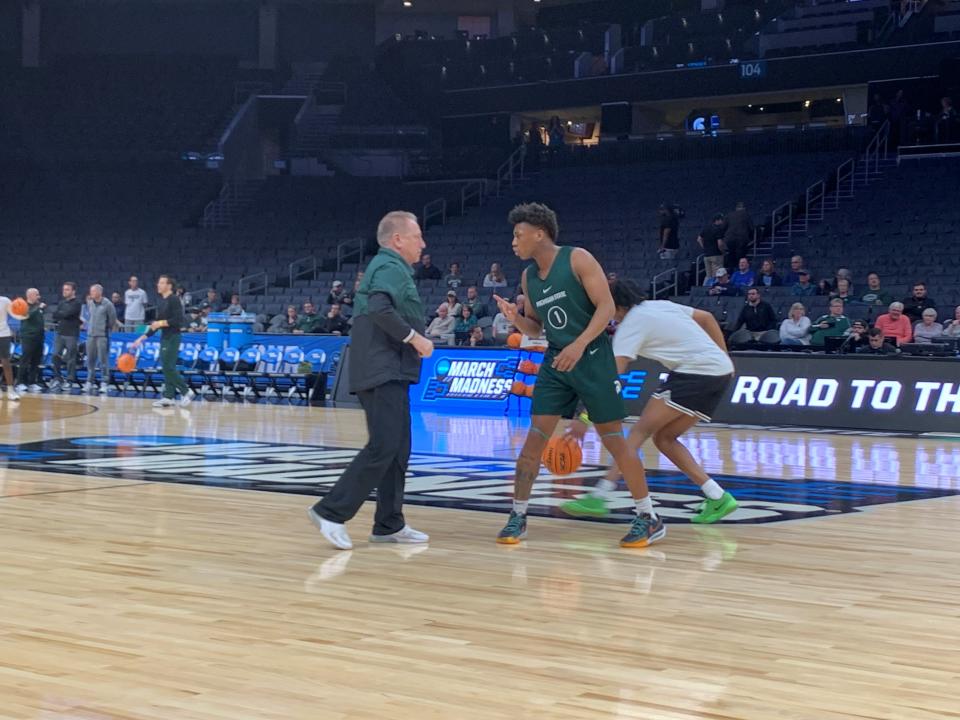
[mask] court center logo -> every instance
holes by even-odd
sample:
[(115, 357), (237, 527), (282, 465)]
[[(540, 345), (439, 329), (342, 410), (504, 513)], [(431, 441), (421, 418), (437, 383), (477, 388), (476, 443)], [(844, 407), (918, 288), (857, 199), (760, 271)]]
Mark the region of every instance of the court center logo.
[[(326, 493), (359, 450), (353, 449), (280, 443), (224, 441), (210, 438), (131, 436), (110, 436), (64, 439), (0, 446), (0, 468), (150, 482), (177, 483), (318, 496)], [(855, 512), (870, 506), (960, 494), (958, 489), (808, 480), (779, 480), (753, 477), (717, 476), (718, 481), (738, 498), (740, 508), (723, 521), (732, 524), (766, 523)], [(454, 454), (416, 453), (411, 458), (405, 494), (406, 503), (505, 513), (511, 509), (514, 461)], [(658, 513), (668, 522), (686, 522), (696, 514), (703, 497), (683, 474), (649, 469), (648, 478)], [(562, 478), (546, 474), (537, 479), (528, 512), (542, 516), (559, 516), (558, 505), (580, 494), (605, 474), (605, 468), (585, 464), (577, 473)], [(634, 503), (623, 486), (613, 493), (607, 522), (629, 522), (633, 516)]]

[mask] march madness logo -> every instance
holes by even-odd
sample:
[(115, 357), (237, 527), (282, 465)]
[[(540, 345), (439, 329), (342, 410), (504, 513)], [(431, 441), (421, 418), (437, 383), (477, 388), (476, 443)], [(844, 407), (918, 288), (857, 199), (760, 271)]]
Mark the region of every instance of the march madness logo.
[(431, 401), (445, 398), (452, 399), (483, 400), (502, 401), (507, 399), (516, 373), (518, 364), (517, 358), (499, 359), (469, 360), (440, 358), (434, 366), (435, 377), (428, 378), (422, 399)]
[[(51, 440), (20, 445), (0, 446), (0, 467), (34, 471), (312, 495), (324, 495), (357, 453), (356, 449), (258, 442), (234, 442), (203, 438), (135, 436), (110, 436)], [(719, 475), (717, 479), (737, 496), (740, 508), (723, 521), (729, 523), (763, 523), (855, 512), (868, 506), (960, 494), (960, 490), (798, 479), (785, 480)], [(511, 507), (513, 460), (424, 453), (411, 456), (405, 498), (407, 503), (506, 513)], [(658, 512), (667, 522), (686, 522), (696, 513), (703, 498), (682, 474), (650, 469), (648, 477)], [(540, 476), (528, 509), (532, 515), (559, 516), (558, 506), (598, 480), (604, 473), (604, 468), (590, 464), (569, 477)], [(626, 522), (633, 518), (634, 503), (624, 488), (614, 493), (607, 522)]]

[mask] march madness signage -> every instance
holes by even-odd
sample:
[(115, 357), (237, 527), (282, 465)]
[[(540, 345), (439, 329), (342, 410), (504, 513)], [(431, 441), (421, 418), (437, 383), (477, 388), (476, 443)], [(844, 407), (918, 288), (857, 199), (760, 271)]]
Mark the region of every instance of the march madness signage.
[[(737, 375), (714, 416), (714, 421), (734, 424), (791, 425), (898, 432), (960, 432), (960, 359), (889, 358), (864, 356), (791, 355), (768, 353), (738, 353), (733, 356)], [(646, 370), (654, 378), (663, 374), (663, 367), (647, 361), (640, 361), (630, 367)], [(626, 398), (629, 413), (642, 413), (643, 402)]]
[[(325, 494), (359, 451), (351, 448), (294, 444), (219, 440), (205, 437), (119, 435), (54, 439), (18, 445), (0, 445), (0, 468), (81, 476), (196, 485), (317, 496)], [(875, 505), (957, 495), (960, 490), (948, 487), (925, 487), (886, 483), (839, 482), (827, 479), (783, 479), (719, 474), (716, 479), (736, 496), (740, 507), (724, 520), (724, 524), (767, 523), (851, 513)], [(508, 514), (512, 507), (514, 457), (488, 458), (457, 454), (415, 452), (411, 457), (405, 489), (405, 503)], [(703, 497), (688, 479), (675, 471), (647, 470), (651, 493), (659, 515), (669, 522), (687, 522), (696, 515)], [(586, 464), (573, 474), (562, 478), (543, 473), (534, 486), (528, 511), (533, 515), (563, 517), (557, 506), (583, 492), (605, 474), (605, 467)], [(610, 514), (604, 522), (627, 523), (634, 518), (635, 503), (623, 484), (610, 496)]]

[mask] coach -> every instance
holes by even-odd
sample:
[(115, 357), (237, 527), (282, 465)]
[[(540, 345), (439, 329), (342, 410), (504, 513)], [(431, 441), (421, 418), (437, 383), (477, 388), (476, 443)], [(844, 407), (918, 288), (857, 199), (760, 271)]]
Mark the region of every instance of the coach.
[(424, 308), (414, 282), (412, 265), (418, 261), (425, 246), (417, 218), (411, 213), (395, 211), (384, 216), (377, 228), (378, 253), (367, 268), (355, 299), (349, 358), (350, 391), (357, 394), (366, 416), (369, 439), (328, 494), (309, 510), (310, 517), (328, 541), (339, 549), (352, 549), (352, 542), (344, 526), (356, 514), (373, 489), (377, 488), (377, 505), (371, 542), (426, 543), (429, 536), (406, 525), (402, 510), (405, 478), (411, 447), (409, 386), (419, 380), (421, 359), (433, 353), (433, 343), (423, 335), (425, 328)]

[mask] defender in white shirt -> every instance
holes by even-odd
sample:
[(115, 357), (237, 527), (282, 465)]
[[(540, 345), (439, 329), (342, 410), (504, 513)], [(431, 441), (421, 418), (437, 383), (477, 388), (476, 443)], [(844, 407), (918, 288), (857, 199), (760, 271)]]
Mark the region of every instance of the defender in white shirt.
[[(616, 281), (611, 288), (619, 324), (612, 343), (619, 373), (625, 373), (630, 362), (639, 357), (657, 361), (669, 370), (669, 376), (648, 401), (638, 422), (633, 426), (626, 442), (634, 453), (651, 437), (658, 450), (700, 487), (706, 498), (693, 522), (698, 523), (715, 523), (738, 508), (736, 500), (710, 477), (679, 441), (679, 437), (701, 420), (708, 422), (733, 381), (734, 366), (727, 353), (723, 334), (715, 318), (709, 313), (671, 302), (646, 300), (637, 285), (629, 281)], [(601, 516), (606, 514), (606, 498), (615, 487), (620, 474), (616, 467), (612, 466), (605, 480), (601, 480), (590, 494), (561, 506), (569, 514), (579, 516)], [(582, 415), (570, 425), (569, 434), (580, 440), (586, 430), (586, 418)], [(636, 544), (621, 543), (629, 547), (643, 546), (662, 539), (664, 531), (637, 538)], [(652, 515), (655, 526), (657, 518), (651, 503), (638, 501), (638, 516), (645, 512)], [(644, 479), (642, 488), (631, 488), (634, 497), (648, 498), (649, 492)]]

